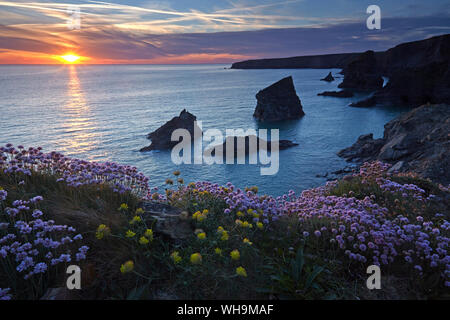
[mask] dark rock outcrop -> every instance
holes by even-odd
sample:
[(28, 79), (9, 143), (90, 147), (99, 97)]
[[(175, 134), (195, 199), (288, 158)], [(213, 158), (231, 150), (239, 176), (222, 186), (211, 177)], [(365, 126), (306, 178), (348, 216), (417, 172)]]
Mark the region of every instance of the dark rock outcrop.
[(373, 96), (365, 100), (353, 104), (353, 106), (362, 106), (366, 107), (378, 104), (389, 105), (416, 107), (426, 103), (438, 104), (439, 103), (450, 103), (450, 35), (444, 35), (424, 40), (401, 44), (388, 50), (384, 54), (376, 57), (376, 69), (378, 73), (389, 77), (389, 81), (386, 86), (376, 91)]
[(329, 72), (329, 74), (324, 78), (319, 80), (324, 81), (331, 82), (335, 80), (334, 77), (333, 77), (331, 72)]
[(367, 99), (354, 104), (354, 106), (371, 106), (378, 104), (416, 107), (426, 103), (438, 104), (439, 103), (450, 103), (450, 66), (449, 61), (437, 63), (431, 63), (422, 67), (402, 69), (393, 74), (386, 86), (375, 92), (373, 96)]
[[(140, 151), (162, 150), (169, 149), (175, 146), (179, 141), (171, 141), (171, 136), (173, 131), (177, 129), (184, 129), (188, 130), (191, 135), (191, 138), (194, 139), (194, 133), (196, 117), (184, 109), (181, 112), (179, 116), (173, 118), (155, 131), (148, 134), (147, 138), (151, 140), (150, 146), (142, 148)], [(198, 126), (196, 130), (201, 130)]]
[(304, 114), (300, 100), (296, 93), (293, 82), (292, 77), (288, 77), (284, 78), (279, 81), (260, 91), (256, 94), (257, 104), (253, 116), (259, 120), (264, 121), (277, 121), (282, 120), (297, 119), (305, 115)]
[[(266, 141), (254, 135), (248, 136), (232, 136), (226, 137), (225, 142), (215, 147), (223, 150), (223, 155), (225, 158), (226, 154), (227, 144), (233, 144), (233, 150), (235, 158), (239, 154), (249, 155), (251, 150), (250, 149), (250, 142), (254, 140), (257, 144), (255, 152), (257, 152), (261, 149), (266, 150), (270, 152), (272, 148), (271, 147), (272, 141)], [(283, 150), (292, 147), (299, 145), (289, 140), (279, 140), (279, 150)], [(215, 149), (211, 151), (211, 155), (215, 155)]]
[(369, 50), (365, 52), (353, 61), (348, 64), (343, 70), (344, 78), (343, 82), (337, 87), (342, 88), (347, 88), (359, 90), (375, 90), (381, 88), (383, 85), (383, 79), (376, 66), (377, 64), (374, 52)]
[(342, 90), (340, 91), (327, 91), (320, 93), (316, 94), (319, 96), (327, 96), (344, 98), (353, 97), (354, 95), (352, 91), (348, 90)]
[(164, 236), (169, 240), (176, 242), (180, 242), (192, 236), (193, 230), (189, 220), (188, 213), (177, 208), (163, 203), (150, 201), (146, 201), (140, 204), (148, 217), (155, 219), (154, 227), (155, 231)]
[(353, 145), (338, 152), (338, 156), (344, 158), (348, 161), (360, 161), (362, 162), (370, 160), (376, 157), (384, 143), (384, 139), (373, 139), (373, 134), (371, 133), (369, 134), (361, 135)]
[(376, 159), (393, 164), (397, 171), (413, 171), (424, 177), (446, 184), (450, 184), (450, 138), (450, 106), (446, 104), (438, 105), (423, 105), (391, 121), (386, 124), (383, 138), (374, 140), (372, 135), (362, 135), (353, 146), (340, 151), (338, 155), (348, 160), (365, 161)]

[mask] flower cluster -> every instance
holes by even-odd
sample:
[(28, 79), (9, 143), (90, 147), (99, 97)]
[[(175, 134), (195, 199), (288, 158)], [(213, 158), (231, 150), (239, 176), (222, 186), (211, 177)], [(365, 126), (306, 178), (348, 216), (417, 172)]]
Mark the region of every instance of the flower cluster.
[[(283, 216), (298, 216), (300, 236), (326, 248), (339, 251), (350, 261), (367, 264), (385, 265), (407, 263), (415, 273), (439, 273), (447, 286), (450, 282), (450, 257), (448, 253), (449, 239), (449, 223), (442, 214), (438, 213), (431, 218), (420, 215), (420, 210), (403, 213), (394, 212), (376, 201), (375, 196), (367, 196), (360, 199), (353, 196), (353, 191), (341, 196), (331, 195), (331, 190), (337, 186), (337, 180), (320, 187), (303, 191), (299, 197), (293, 191), (279, 197), (264, 196), (257, 195), (256, 190), (243, 191), (229, 183), (224, 187), (208, 182), (197, 182), (181, 188), (175, 196), (180, 197), (180, 192), (191, 195), (194, 202), (199, 201), (201, 196), (210, 195), (223, 200), (226, 205), (224, 213), (236, 217), (236, 226), (250, 229), (254, 224), (259, 229), (270, 229), (271, 224)], [(408, 203), (425, 203), (433, 199), (433, 195), (427, 195), (425, 190), (414, 184), (402, 184), (394, 181), (387, 172), (391, 166), (380, 162), (365, 163), (360, 169), (360, 172), (352, 175), (364, 184), (374, 183), (382, 192), (395, 198), (398, 196)], [(203, 220), (202, 212), (195, 212), (193, 219)], [(218, 232), (228, 238), (226, 231), (220, 226)], [(251, 244), (248, 239), (245, 244)]]
[[(87, 246), (81, 246), (75, 255), (72, 254), (77, 242), (83, 238), (73, 227), (65, 225), (58, 225), (52, 220), (45, 220), (43, 212), (38, 209), (38, 203), (44, 199), (38, 196), (28, 200), (16, 200), (11, 203), (11, 207), (7, 207), (7, 192), (2, 192), (4, 196), (0, 202), (0, 260), (3, 267), (2, 272), (15, 282), (16, 274), (26, 280), (36, 276), (41, 276), (47, 273), (49, 269), (56, 266), (61, 263), (67, 263), (73, 260), (77, 261), (84, 260), (89, 249)], [(2, 290), (2, 295), (7, 295)]]
[(120, 165), (113, 162), (98, 163), (67, 157), (62, 154), (57, 152), (43, 153), (41, 147), (35, 148), (31, 147), (27, 149), (22, 146), (18, 146), (17, 150), (12, 144), (8, 144), (0, 148), (0, 169), (5, 173), (21, 173), (29, 176), (34, 172), (56, 175), (59, 182), (65, 182), (68, 186), (77, 187), (87, 185), (110, 184), (113, 188), (114, 192), (123, 193), (130, 191), (143, 196), (149, 196), (150, 190), (148, 183), (149, 179), (144, 175), (138, 171), (136, 167), (125, 165)]

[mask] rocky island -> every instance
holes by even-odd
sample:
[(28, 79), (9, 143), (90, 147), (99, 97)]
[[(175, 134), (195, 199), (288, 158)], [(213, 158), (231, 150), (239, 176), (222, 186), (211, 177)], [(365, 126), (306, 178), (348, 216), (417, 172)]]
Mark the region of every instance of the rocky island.
[(284, 78), (279, 81), (260, 91), (256, 94), (257, 104), (253, 116), (260, 121), (275, 121), (297, 119), (305, 115), (299, 98), (296, 93), (292, 77), (288, 77)]
[[(219, 149), (223, 150), (223, 155), (225, 158), (227, 151), (227, 145), (232, 144), (233, 146), (233, 153), (235, 157), (240, 154), (244, 155), (248, 155), (254, 152), (259, 152), (260, 149), (262, 149), (270, 152), (272, 148), (272, 141), (267, 141), (258, 137), (254, 135), (248, 135), (246, 136), (232, 136), (226, 137), (225, 141), (221, 144), (215, 147), (211, 150), (211, 155), (215, 156), (215, 150)], [(289, 140), (278, 140), (279, 150), (282, 150), (299, 145)], [(250, 145), (251, 140), (257, 142), (255, 150), (251, 150)]]
[(162, 126), (156, 130), (148, 134), (147, 138), (151, 140), (151, 144), (139, 150), (142, 152), (154, 150), (164, 150), (169, 149), (175, 146), (179, 141), (171, 141), (171, 136), (173, 132), (177, 129), (184, 129), (188, 130), (192, 138), (194, 137), (194, 130), (202, 130), (196, 125), (195, 121), (198, 118), (184, 109), (180, 112), (180, 115), (173, 118)]

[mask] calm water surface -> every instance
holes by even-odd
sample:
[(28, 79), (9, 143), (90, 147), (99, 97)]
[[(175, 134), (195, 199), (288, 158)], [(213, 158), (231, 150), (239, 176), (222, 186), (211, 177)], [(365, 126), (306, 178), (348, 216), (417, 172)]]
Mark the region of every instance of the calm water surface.
[[(315, 174), (341, 169), (346, 163), (335, 155), (337, 151), (352, 144), (360, 134), (373, 132), (375, 137), (381, 137), (385, 123), (404, 111), (394, 107), (350, 108), (348, 104), (363, 97), (343, 98), (321, 97), (316, 94), (326, 90), (336, 90), (341, 78), (331, 84), (320, 80), (330, 71), (336, 73), (340, 70), (234, 70), (224, 69), (225, 65), (185, 65), (179, 66), (121, 65), (117, 66), (0, 66), (0, 144), (12, 143), (28, 146), (42, 146), (47, 151), (55, 150), (70, 156), (96, 161), (114, 161), (136, 166), (150, 178), (152, 186), (162, 186), (164, 181), (174, 170), (181, 169), (185, 181), (205, 180), (224, 184), (229, 181), (240, 187), (258, 185), (262, 192), (277, 195), (282, 194), (293, 188), (296, 192), (325, 183), (326, 178), (317, 178)], [(170, 153), (165, 151), (144, 153), (137, 151), (150, 143), (145, 136), (181, 112), (184, 107), (203, 122), (203, 129), (216, 128), (221, 130), (243, 128), (280, 128), (280, 139), (287, 139), (297, 142), (299, 146), (280, 152), (280, 166), (278, 174), (271, 176), (261, 176), (259, 165), (188, 165), (176, 166), (171, 162)], [(256, 103), (255, 95), (259, 90), (288, 75), (292, 75), (297, 92), (301, 100), (306, 116), (299, 120), (280, 123), (262, 124), (255, 121), (252, 116)]]

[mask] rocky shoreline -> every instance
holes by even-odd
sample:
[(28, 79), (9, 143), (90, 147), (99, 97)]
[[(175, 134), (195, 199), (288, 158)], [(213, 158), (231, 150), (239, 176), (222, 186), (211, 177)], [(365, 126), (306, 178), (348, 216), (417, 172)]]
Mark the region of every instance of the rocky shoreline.
[(349, 161), (359, 163), (367, 161), (380, 160), (393, 165), (390, 171), (405, 172), (413, 171), (424, 178), (428, 178), (446, 185), (450, 184), (450, 129), (450, 105), (442, 104), (438, 105), (424, 105), (415, 109), (392, 120), (386, 124), (383, 138), (374, 139), (372, 134), (361, 135), (353, 145), (338, 152), (339, 156)]
[[(450, 104), (450, 34), (445, 34), (427, 39), (400, 44), (383, 52), (375, 52), (370, 50), (362, 53), (355, 53), (296, 57), (276, 59), (251, 60), (234, 63), (231, 68), (236, 69), (321, 68), (340, 68), (345, 80), (338, 87), (356, 91), (375, 91), (372, 96), (364, 100), (351, 104), (356, 107), (370, 107), (378, 104), (387, 105), (417, 107), (426, 103), (431, 103), (435, 104), (444, 103)], [(383, 77), (389, 77), (389, 82), (383, 87)]]

